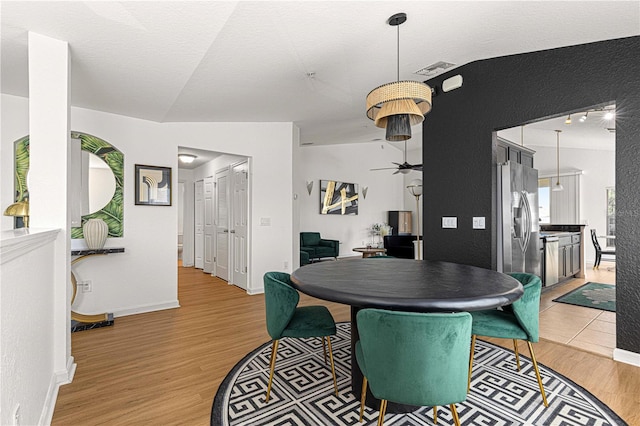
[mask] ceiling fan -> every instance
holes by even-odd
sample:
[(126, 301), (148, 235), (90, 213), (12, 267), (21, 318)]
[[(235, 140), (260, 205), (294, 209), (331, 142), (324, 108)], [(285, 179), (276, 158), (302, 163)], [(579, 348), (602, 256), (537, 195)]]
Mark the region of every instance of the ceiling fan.
[(393, 174), (401, 173), (406, 174), (410, 172), (411, 170), (422, 171), (422, 164), (418, 164), (412, 165), (407, 162), (407, 143), (405, 139), (404, 144), (404, 155), (403, 164), (394, 162), (391, 163), (398, 165), (396, 167), (382, 168), (370, 169), (371, 171), (386, 170), (397, 170)]

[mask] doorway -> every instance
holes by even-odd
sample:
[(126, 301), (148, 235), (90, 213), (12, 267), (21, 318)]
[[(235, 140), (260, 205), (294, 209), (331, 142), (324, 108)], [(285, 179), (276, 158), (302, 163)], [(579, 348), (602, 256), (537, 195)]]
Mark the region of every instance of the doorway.
[[(540, 224), (584, 224), (588, 228), (596, 229), (598, 236), (615, 236), (615, 215), (612, 211), (611, 194), (615, 194), (615, 150), (616, 146), (615, 129), (615, 103), (592, 106), (553, 118), (531, 122), (525, 125), (498, 131), (497, 136), (535, 151), (533, 167), (539, 171), (539, 192)], [(595, 251), (588, 239), (585, 248), (585, 260), (591, 265), (595, 257)], [(558, 181), (564, 189), (556, 192), (552, 190)], [(608, 245), (614, 238), (604, 239), (600, 243)], [(555, 130), (562, 130), (559, 134)]]
[[(184, 227), (185, 245), (191, 236), (193, 265), (204, 272), (221, 278), (229, 283), (246, 290), (249, 282), (250, 224), (250, 161), (248, 157), (179, 147), (180, 152), (190, 152), (198, 157), (189, 167), (180, 164), (180, 180), (192, 188), (192, 197), (185, 196), (184, 203), (180, 208), (184, 210), (185, 223)], [(189, 231), (188, 217), (193, 218), (192, 226)], [(188, 261), (185, 248), (184, 252), (185, 266)]]

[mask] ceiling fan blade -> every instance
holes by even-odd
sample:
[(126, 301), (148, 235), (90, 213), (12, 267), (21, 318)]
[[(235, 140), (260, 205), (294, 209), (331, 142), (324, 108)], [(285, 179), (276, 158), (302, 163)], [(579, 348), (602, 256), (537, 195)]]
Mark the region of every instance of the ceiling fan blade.
[(422, 164), (415, 164), (417, 165), (413, 165), (410, 167), (414, 170), (417, 170), (422, 171), (423, 169)]
[(397, 168), (395, 167), (391, 167), (387, 168), (380, 168), (370, 169), (370, 171), (388, 170), (397, 170)]

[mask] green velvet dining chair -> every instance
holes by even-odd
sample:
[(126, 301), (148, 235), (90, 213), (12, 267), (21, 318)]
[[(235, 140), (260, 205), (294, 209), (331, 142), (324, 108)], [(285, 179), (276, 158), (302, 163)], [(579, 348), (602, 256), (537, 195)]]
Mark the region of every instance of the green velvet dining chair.
[(363, 374), (363, 380), (360, 411), (360, 422), (362, 422), (365, 398), (368, 384), (374, 397), (381, 400), (378, 425), (383, 424), (388, 401), (409, 405), (434, 407), (434, 424), (436, 421), (436, 407), (440, 405), (449, 405), (455, 425), (461, 425), (455, 404), (464, 401), (467, 395), (467, 366), (470, 350), (471, 328), (471, 315), (465, 312), (457, 313), (419, 313), (392, 311), (376, 309), (363, 309), (357, 313), (357, 325), (360, 339), (356, 344), (356, 360)]
[(265, 402), (269, 401), (275, 367), (278, 346), (280, 339), (284, 337), (297, 338), (309, 338), (318, 337), (322, 338), (324, 353), (324, 359), (326, 364), (327, 347), (328, 345), (330, 363), (335, 392), (338, 396), (338, 392), (330, 336), (336, 335), (336, 324), (329, 310), (324, 306), (311, 306), (297, 307), (299, 300), (299, 294), (290, 284), (290, 274), (282, 272), (266, 272), (263, 278), (264, 284), (267, 331), (273, 340), (270, 363), (270, 372)]
[(470, 312), (473, 318), (471, 352), (469, 361), (468, 390), (470, 386), (476, 336), (513, 339), (517, 368), (520, 372), (520, 363), (517, 340), (523, 340), (527, 342), (532, 362), (538, 383), (544, 406), (548, 407), (547, 400), (532, 344), (539, 341), (539, 314), (541, 290), (542, 284), (540, 278), (534, 274), (522, 273), (508, 273), (522, 283), (524, 288), (524, 293), (522, 297), (511, 304), (499, 309)]

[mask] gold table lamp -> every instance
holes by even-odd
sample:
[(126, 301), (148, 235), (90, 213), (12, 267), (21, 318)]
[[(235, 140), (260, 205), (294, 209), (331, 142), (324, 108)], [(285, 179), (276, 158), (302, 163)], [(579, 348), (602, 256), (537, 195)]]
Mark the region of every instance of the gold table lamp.
[(27, 229), (29, 226), (29, 201), (18, 201), (8, 206), (4, 212), (4, 215), (6, 216), (23, 217), (24, 225)]

